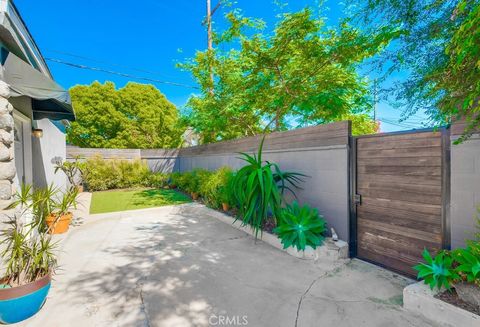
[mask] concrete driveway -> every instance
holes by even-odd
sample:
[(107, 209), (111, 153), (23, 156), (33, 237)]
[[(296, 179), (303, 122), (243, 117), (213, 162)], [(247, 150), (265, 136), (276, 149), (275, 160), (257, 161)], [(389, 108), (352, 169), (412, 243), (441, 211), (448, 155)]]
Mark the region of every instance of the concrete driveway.
[(48, 299), (41, 313), (20, 325), (29, 326), (211, 326), (389, 326), (429, 326), (433, 324), (404, 312), (402, 305), (402, 288), (412, 281), (369, 264), (355, 260), (338, 267), (325, 263), (299, 260), (260, 241), (254, 242), (252, 237), (212, 217), (212, 211), (198, 204), (184, 205), (92, 216), (86, 219), (84, 224), (73, 228), (62, 241), (61, 268), (56, 276)]

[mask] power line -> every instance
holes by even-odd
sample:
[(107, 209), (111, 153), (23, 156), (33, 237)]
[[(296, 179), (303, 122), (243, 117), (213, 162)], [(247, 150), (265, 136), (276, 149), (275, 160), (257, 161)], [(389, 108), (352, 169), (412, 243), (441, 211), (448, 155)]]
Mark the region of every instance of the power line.
[(158, 75), (169, 78), (170, 76), (167, 75), (160, 72), (147, 70), (145, 69), (132, 67), (125, 65), (122, 64), (105, 61), (82, 55), (69, 52), (61, 51), (50, 49), (46, 49), (46, 51), (63, 55), (71, 57), (98, 63), (128, 69), (134, 71), (150, 74), (154, 75)]
[(167, 81), (161, 80), (145, 77), (128, 74), (111, 70), (101, 68), (97, 67), (93, 67), (75, 63), (70, 62), (54, 58), (45, 58), (46, 60), (60, 64), (80, 69), (88, 70), (106, 73), (133, 79), (146, 81), (156, 83), (169, 85), (182, 87), (196, 89), (200, 89), (199, 87), (181, 83)]

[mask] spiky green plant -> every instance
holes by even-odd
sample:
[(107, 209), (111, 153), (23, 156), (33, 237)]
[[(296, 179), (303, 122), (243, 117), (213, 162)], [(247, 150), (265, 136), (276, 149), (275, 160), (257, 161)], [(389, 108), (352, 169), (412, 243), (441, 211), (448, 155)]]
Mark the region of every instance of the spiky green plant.
[(418, 271), (417, 279), (424, 279), (424, 282), (433, 290), (435, 287), (439, 289), (443, 287), (449, 290), (452, 286), (452, 282), (460, 278), (453, 266), (454, 261), (450, 252), (441, 250), (433, 259), (429, 252), (425, 247), (422, 255), (425, 261), (425, 262), (412, 267)]
[(314, 248), (323, 244), (324, 234), (326, 230), (326, 222), (323, 217), (319, 214), (317, 209), (311, 208), (306, 204), (301, 207), (296, 200), (293, 203), (280, 211), (280, 225), (273, 230), (280, 238), (284, 248), (285, 249), (292, 246), (301, 251), (305, 250), (306, 245)]
[(50, 235), (40, 230), (36, 223), (36, 219), (32, 222), (27, 224), (24, 222), (25, 218), (22, 212), (18, 211), (15, 216), (11, 216), (7, 222), (8, 227), (2, 231), (0, 243), (3, 249), (0, 254), (5, 265), (4, 282), (12, 286), (17, 286), (32, 282), (39, 278), (44, 276), (49, 273), (54, 271), (57, 263), (56, 256), (54, 252), (56, 245), (52, 240)]
[(454, 259), (458, 264), (455, 270), (459, 275), (463, 279), (469, 283), (473, 283), (480, 287), (480, 242), (470, 242), (466, 248), (462, 248), (454, 250), (452, 255)]
[(293, 172), (282, 172), (277, 164), (262, 160), (262, 154), (265, 137), (263, 137), (256, 155), (250, 155), (246, 153), (241, 153), (239, 159), (243, 160), (246, 164), (236, 174), (233, 181), (233, 195), (239, 208), (239, 214), (244, 225), (249, 225), (253, 228), (256, 238), (261, 228), (270, 211), (277, 219), (279, 210), (282, 207), (284, 190), (288, 190), (295, 194), (292, 188), (298, 187), (302, 174)]

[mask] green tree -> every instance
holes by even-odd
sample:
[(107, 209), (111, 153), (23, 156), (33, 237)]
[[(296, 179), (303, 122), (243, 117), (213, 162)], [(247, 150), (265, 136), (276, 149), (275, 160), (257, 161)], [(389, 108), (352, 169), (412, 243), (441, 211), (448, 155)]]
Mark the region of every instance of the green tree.
[[(263, 130), (270, 131), (284, 130), (293, 127), (293, 122), (300, 126), (324, 123), (340, 120), (348, 115), (369, 113), (372, 103), (369, 91), (369, 82), (357, 73), (358, 64), (381, 51), (398, 32), (385, 26), (369, 36), (344, 22), (336, 29), (327, 28), (323, 19), (314, 17), (308, 8), (297, 13), (285, 14), (277, 24), (272, 34), (264, 33), (262, 21), (245, 18), (237, 11), (226, 14), (231, 26), (221, 34), (215, 34), (216, 45), (224, 43), (225, 47), (218, 46), (213, 50), (198, 52), (194, 58), (181, 66), (192, 73), (201, 88), (201, 94), (195, 95), (189, 100), (189, 123), (202, 135), (203, 143), (256, 134)], [(356, 124), (367, 123), (367, 127), (377, 125), (367, 121), (357, 118)], [(214, 78), (213, 93), (209, 71), (213, 68)], [(232, 42), (239, 45), (232, 48)]]
[(353, 21), (367, 31), (373, 31), (387, 24), (396, 26), (402, 31), (389, 48), (373, 61), (384, 79), (395, 74), (406, 75), (385, 89), (392, 104), (402, 109), (406, 118), (420, 109), (424, 110), (429, 114), (431, 121), (440, 124), (449, 123), (452, 118), (464, 116), (470, 124), (463, 138), (468, 137), (474, 128), (479, 126), (479, 112), (478, 96), (480, 92), (480, 84), (479, 15), (479, 0), (410, 0), (406, 1), (376, 0), (363, 0), (363, 5), (357, 6), (352, 15)]
[(112, 82), (101, 83), (95, 82), (90, 85), (78, 85), (70, 89), (73, 105), (76, 115), (76, 120), (67, 129), (67, 142), (82, 147), (105, 148), (169, 148), (179, 146), (183, 130), (180, 126), (177, 108), (156, 88), (152, 85), (129, 83), (124, 87), (117, 90)]
[(472, 5), (471, 1), (463, 0), (457, 7), (455, 13), (456, 17), (451, 18), (463, 21), (454, 33), (445, 51), (449, 58), (444, 67), (440, 67), (436, 73), (428, 77), (435, 85), (434, 91), (441, 94), (438, 105), (444, 114), (450, 116), (466, 120), (468, 124), (464, 133), (459, 141), (463, 141), (467, 138), (480, 127), (480, 3)]

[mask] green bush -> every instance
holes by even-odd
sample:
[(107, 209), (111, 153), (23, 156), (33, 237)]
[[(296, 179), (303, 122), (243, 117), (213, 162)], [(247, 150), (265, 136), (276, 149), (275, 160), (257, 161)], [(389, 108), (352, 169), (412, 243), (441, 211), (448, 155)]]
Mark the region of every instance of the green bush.
[(105, 160), (100, 156), (95, 156), (82, 163), (83, 178), (85, 186), (91, 191), (98, 191), (111, 189), (139, 187), (145, 186), (147, 187), (152, 185), (152, 179), (161, 177), (153, 177), (146, 162), (141, 160), (121, 160), (119, 159)]
[(164, 188), (169, 185), (168, 184), (169, 178), (169, 174), (157, 172), (158, 173), (150, 173), (148, 176), (148, 180), (147, 182), (149, 187), (156, 188)]
[(186, 181), (185, 180), (184, 190), (189, 193), (199, 193), (200, 195), (200, 190), (201, 184), (206, 182), (205, 181), (210, 177), (211, 174), (212, 173), (204, 169), (194, 169), (194, 170), (187, 172), (184, 173), (184, 174)]
[(295, 200), (291, 205), (287, 205), (287, 207), (280, 210), (278, 222), (279, 226), (274, 229), (274, 233), (278, 234), (285, 249), (291, 246), (296, 247), (299, 251), (304, 250), (306, 246), (310, 246), (315, 249), (318, 246), (322, 245), (324, 238), (324, 234), (326, 230), (326, 223), (323, 217), (319, 215), (317, 209), (311, 208), (305, 204), (302, 208)]
[(226, 203), (233, 206), (232, 191), (232, 181), (234, 175), (232, 171), (229, 167), (222, 167), (209, 175), (205, 175), (200, 181), (199, 192), (202, 196), (206, 204), (212, 207), (216, 208), (220, 207), (222, 203)]

